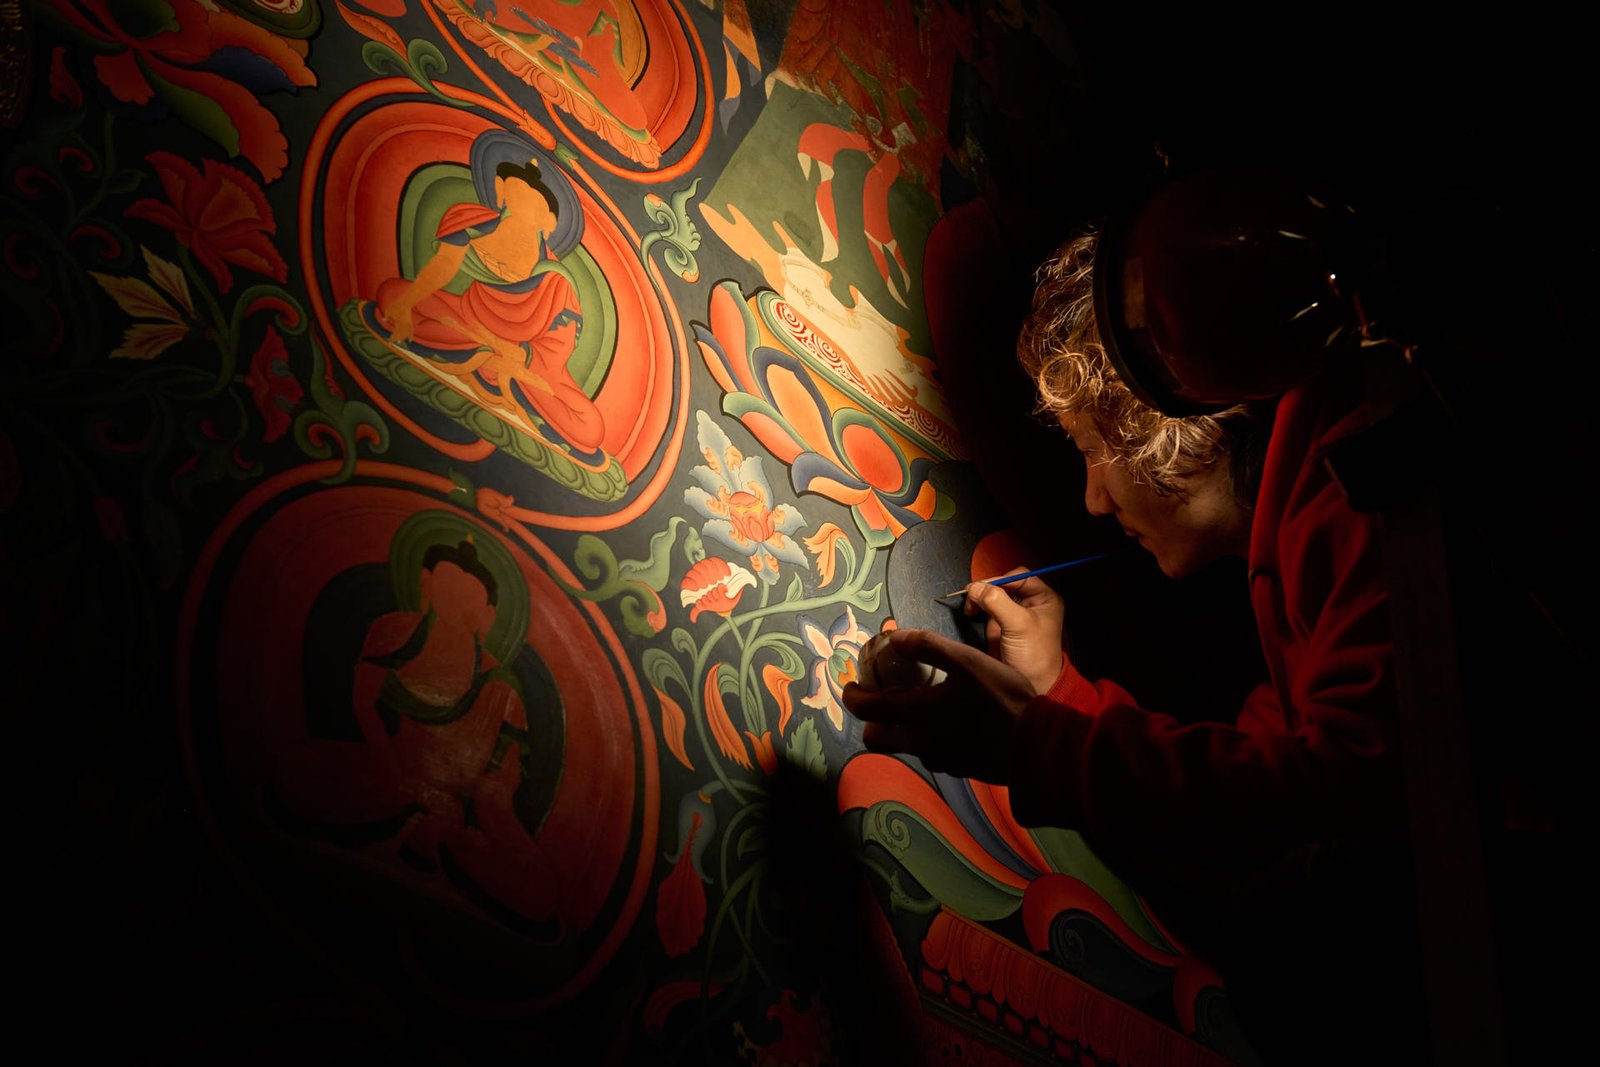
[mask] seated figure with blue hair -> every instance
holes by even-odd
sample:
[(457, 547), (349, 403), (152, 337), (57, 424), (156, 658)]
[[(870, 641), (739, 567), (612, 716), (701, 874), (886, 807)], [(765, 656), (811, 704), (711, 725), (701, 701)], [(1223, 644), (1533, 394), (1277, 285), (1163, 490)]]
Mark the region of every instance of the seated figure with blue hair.
[[(587, 455), (600, 451), (605, 432), (604, 416), (567, 370), (581, 330), (582, 317), (576, 292), (548, 243), (560, 220), (558, 197), (542, 179), (537, 162), (501, 161), (493, 172), (493, 206), (483, 203), (459, 203), (446, 210), (436, 232), (435, 251), (413, 279), (396, 278), (383, 282), (376, 294), (380, 318), (389, 330), (389, 340), (428, 358), (435, 369), (454, 376), (483, 406), (513, 415), (535, 416), (574, 452)], [(458, 294), (451, 291), (463, 276), (469, 281)]]

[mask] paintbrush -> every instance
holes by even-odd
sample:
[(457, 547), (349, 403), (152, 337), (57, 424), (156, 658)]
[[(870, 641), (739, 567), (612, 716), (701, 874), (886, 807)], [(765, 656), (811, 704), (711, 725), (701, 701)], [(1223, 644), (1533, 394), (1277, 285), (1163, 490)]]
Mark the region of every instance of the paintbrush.
[[(1016, 574), (988, 580), (986, 584), (1001, 586), (1021, 581), (1034, 576), (1039, 576), (1127, 552), (1130, 548), (1121, 548), (1073, 560), (1054, 564)], [(938, 601), (944, 601), (967, 595), (964, 588), (933, 598)]]

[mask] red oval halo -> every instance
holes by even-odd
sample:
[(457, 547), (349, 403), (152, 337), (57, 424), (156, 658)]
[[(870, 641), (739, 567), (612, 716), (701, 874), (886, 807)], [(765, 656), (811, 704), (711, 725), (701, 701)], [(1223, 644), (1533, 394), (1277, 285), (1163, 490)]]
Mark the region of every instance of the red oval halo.
[[(347, 370), (369, 395), (379, 395), (366, 368), (347, 351), (334, 321), (340, 308), (351, 299), (371, 299), (381, 282), (401, 275), (395, 212), (409, 180), (419, 167), (440, 161), (467, 165), (472, 140), (485, 131), (504, 127), (489, 118), (403, 93), (343, 125), (351, 112), (371, 102), (367, 94), (353, 94), (331, 108), (308, 155), (307, 168), (320, 168), (314, 182), (321, 218), (302, 220), (302, 252), (307, 272), (322, 283), (310, 286), (310, 303), (328, 341)], [(637, 255), (639, 240), (607, 196), (577, 167), (569, 174), (586, 218), (582, 246), (602, 271), (617, 307), (612, 365), (594, 399), (606, 422), (603, 451), (615, 457), (631, 484), (661, 456), (669, 466), (681, 443), (686, 403), (674, 396), (687, 372), (675, 308), (666, 303)], [(657, 476), (644, 486), (631, 485), (610, 516), (567, 519), (558, 514), (538, 514), (542, 525), (603, 530), (625, 523), (651, 505), (667, 481)], [(488, 455), (487, 441), (468, 448), (438, 438), (380, 397), (380, 405), (419, 440), (457, 459), (476, 460)]]
[[(557, 582), (577, 580), (551, 551), (529, 535), (519, 545), (434, 496), (409, 489), (360, 485), (318, 491), (283, 503), (278, 497), (299, 483), (285, 477), (240, 503), (207, 547), (186, 601), (182, 640), (204, 642), (200, 590), (210, 587), (209, 631), (216, 634), (213, 689), (197, 669), (182, 679), (182, 694), (184, 741), (202, 813), (234, 871), (302, 942), (307, 896), (275, 897), (279, 877), (298, 868), (313, 876), (294, 885), (322, 885), (335, 894), (354, 885), (381, 886), (390, 906), (425, 921), (397, 925), (396, 930), (445, 930), (500, 949), (539, 979), (512, 999), (487, 1002), (426, 974), (412, 975), (431, 995), (458, 1010), (496, 1016), (543, 1010), (571, 999), (594, 979), (631, 930), (647, 892), (655, 855), (659, 804), (655, 744), (641, 688), (614, 630), (594, 604), (573, 602)], [(548, 666), (562, 695), (566, 740), (560, 782), (536, 837), (559, 878), (563, 939), (552, 946), (522, 937), (469, 899), (354, 851), (295, 834), (266, 815), (263, 785), (279, 753), (309, 732), (302, 664), (308, 618), (330, 583), (358, 568), (387, 564), (393, 536), (405, 521), (423, 510), (450, 513), (482, 544), (493, 538), (513, 561), (533, 598), (525, 642)], [(180, 671), (212, 659), (202, 649), (180, 661)], [(229, 574), (213, 569), (228, 558), (238, 561)], [(530, 728), (541, 709), (527, 708)], [(246, 540), (240, 534), (266, 515)]]

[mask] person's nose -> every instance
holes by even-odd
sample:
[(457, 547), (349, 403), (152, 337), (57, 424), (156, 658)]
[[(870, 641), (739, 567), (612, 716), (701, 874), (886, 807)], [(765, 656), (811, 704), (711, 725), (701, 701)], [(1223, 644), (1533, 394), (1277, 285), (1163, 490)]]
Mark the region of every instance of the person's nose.
[(1115, 509), (1114, 502), (1106, 485), (1104, 473), (1104, 464), (1086, 460), (1086, 480), (1084, 501), (1086, 509), (1090, 514), (1098, 516), (1111, 514)]

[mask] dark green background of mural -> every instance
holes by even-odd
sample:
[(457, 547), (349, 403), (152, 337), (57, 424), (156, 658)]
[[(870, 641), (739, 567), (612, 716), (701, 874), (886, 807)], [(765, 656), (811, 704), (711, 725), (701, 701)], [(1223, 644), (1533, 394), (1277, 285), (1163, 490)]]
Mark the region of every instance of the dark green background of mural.
[[(658, 184), (588, 133), (555, 134), (556, 154), (585, 193), (614, 203), (587, 222), (632, 231), (646, 293), (676, 313), (669, 427), (613, 500), (583, 499), (506, 451), (474, 459), (440, 454), (386, 404), (441, 435), (450, 424), (393, 392), (316, 319), (334, 268), (300, 244), (325, 232), (329, 204), (305, 201), (307, 149), (323, 133), (335, 148), (360, 115), (324, 130), (335, 103), (385, 77), (398, 98), (442, 104), (457, 89), (517, 102), (542, 129), (559, 109), (466, 45), (493, 85), (475, 79), (424, 1), (305, 5), (285, 15), (229, 0), (212, 23), (227, 46), (206, 40), (207, 8), (178, 1), (112, 5), (35, 3), (28, 105), (0, 169), (7, 333), (0, 444), (0, 603), (7, 618), (5, 788), (28, 991), (20, 1005), (86, 1048), (187, 1063), (342, 1055), (361, 1062), (523, 1062), (544, 1057), (704, 1063), (792, 1055), (851, 1062), (928, 1039), (896, 997), (942, 895), (1020, 946), (1019, 889), (980, 879), (925, 821), (910, 852), (838, 807), (838, 775), (859, 749), (858, 728), (830, 696), (858, 638), (893, 614), (892, 540), (905, 526), (996, 510), (894, 426), (866, 419), (908, 472), (909, 486), (882, 486), (842, 442), (808, 437), (799, 410), (720, 384), (705, 348), (715, 284), (749, 300), (772, 281), (713, 232), (701, 210), (740, 208), (778, 255), (770, 222), (779, 221), (813, 265), (823, 254), (814, 171), (799, 166), (793, 143), (809, 123), (881, 134), (820, 69), (763, 85), (814, 10), (805, 5), (749, 4), (759, 69), (742, 91), (724, 85), (732, 35), (718, 4), (660, 5), (709, 56), (683, 77), (696, 109), (661, 159), (670, 168), (709, 127), (704, 152), (680, 176)], [(587, 668), (640, 681), (621, 852), (642, 851), (647, 892), (630, 894), (628, 866), (598, 897), (602, 916), (630, 915), (613, 944), (602, 924), (546, 952), (516, 939), (541, 937), (487, 909), (425, 902), (371, 868), (302, 855), (254, 809), (229, 748), (241, 721), (218, 665), (235, 645), (277, 647), (298, 622), (264, 610), (241, 631), (230, 586), (272, 518), (340, 491), (405, 489), (547, 571), (595, 633), (618, 636)], [(924, 239), (941, 214), (990, 179), (975, 149), (984, 97), (972, 91), (916, 131), (922, 144), (959, 120), (968, 151), (933, 150), (934, 170), (901, 169), (882, 207), (913, 283), (902, 306), (868, 245), (867, 175), (893, 141), (839, 154), (834, 171), (839, 249), (828, 288), (847, 307), (862, 293), (924, 360), (936, 357), (923, 303)], [(955, 51), (969, 81), (1032, 38), (1034, 27), (1013, 10), (885, 4), (886, 32), (856, 52), (885, 64), (920, 47), (892, 32), (926, 16), (929, 34), (971, 30)], [(572, 257), (587, 326), (570, 371), (591, 397), (632, 371), (614, 342), (619, 304), (590, 252)], [(426, 160), (427, 198), (387, 219), (406, 278), (426, 259), (443, 202), (471, 200), (462, 161)], [(690, 615), (686, 575), (709, 559), (775, 566), (742, 590), (741, 610)], [(797, 463), (741, 418), (770, 405), (799, 455), (823, 456), (864, 495), (803, 488)], [(750, 477), (720, 486), (732, 497), (762, 482), (753, 536), (718, 507), (706, 450)], [(1129, 916), (1140, 906), (1070, 837), (1046, 845), (1052, 861), (1100, 881)], [(657, 495), (626, 525), (554, 528), (505, 509), (595, 519), (654, 485)], [(349, 550), (353, 575), (384, 561), (332, 540), (308, 543), (281, 580)], [(731, 361), (750, 360), (777, 327), (749, 303), (748, 336), (714, 335)], [(605, 965), (554, 1002), (540, 1001), (604, 947)], [(982, 1040), (1018, 1059), (1037, 1052), (992, 1032)], [(416, 604), (371, 596), (367, 619)], [(896, 71), (882, 66), (850, 75), (880, 86)], [(504, 425), (474, 410), (485, 437)], [(683, 893), (687, 920), (662, 901)], [(888, 96), (917, 100), (909, 79)], [(490, 638), (500, 662), (517, 648)]]

